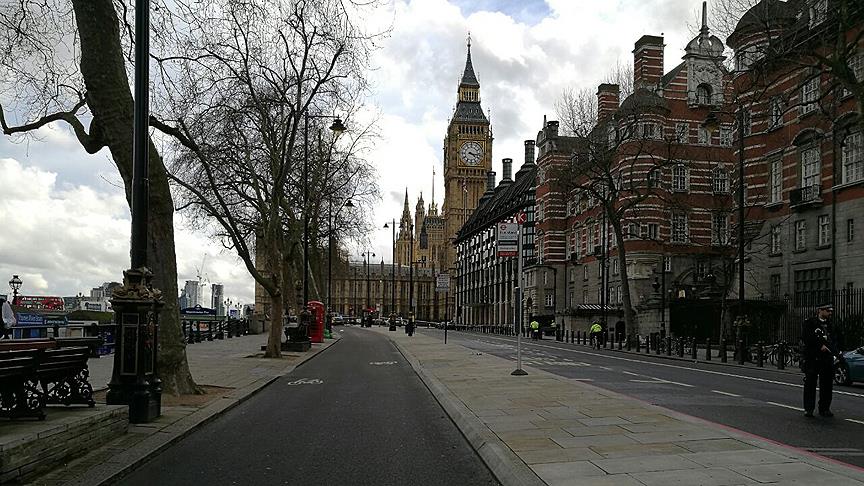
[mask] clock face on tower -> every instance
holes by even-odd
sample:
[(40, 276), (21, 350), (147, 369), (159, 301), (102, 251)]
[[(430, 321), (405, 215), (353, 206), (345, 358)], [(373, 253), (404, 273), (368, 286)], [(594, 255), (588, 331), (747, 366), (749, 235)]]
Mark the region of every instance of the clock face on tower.
[(460, 158), (465, 165), (476, 166), (480, 164), (482, 160), (484, 152), (483, 147), (478, 142), (470, 141), (462, 145), (459, 151)]

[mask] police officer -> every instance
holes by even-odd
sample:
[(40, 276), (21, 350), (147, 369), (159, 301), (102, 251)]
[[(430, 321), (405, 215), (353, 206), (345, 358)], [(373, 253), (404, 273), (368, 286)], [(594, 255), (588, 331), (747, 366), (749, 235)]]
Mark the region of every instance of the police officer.
[(803, 355), (802, 369), (805, 375), (803, 400), (806, 417), (813, 417), (813, 413), (816, 403), (816, 388), (818, 379), (819, 391), (818, 414), (824, 417), (832, 417), (834, 413), (830, 411), (834, 370), (834, 358), (839, 355), (830, 319), (833, 312), (833, 305), (827, 304), (818, 307), (816, 316), (805, 320), (802, 327)]
[(536, 340), (540, 339), (539, 332), (539, 325), (538, 320), (537, 322), (536, 319), (530, 322), (530, 327), (532, 331), (532, 339)]
[(590, 338), (592, 347), (599, 349), (600, 347), (600, 340), (603, 329), (602, 330), (602, 326), (598, 321), (594, 321), (590, 328)]

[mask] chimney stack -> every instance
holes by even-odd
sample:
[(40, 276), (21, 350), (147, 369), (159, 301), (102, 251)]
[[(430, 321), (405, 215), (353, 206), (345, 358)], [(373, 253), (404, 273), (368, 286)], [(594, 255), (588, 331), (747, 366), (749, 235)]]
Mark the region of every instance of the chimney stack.
[(487, 178), (486, 191), (490, 193), (494, 191), (495, 186), (496, 172), (494, 171), (488, 171), (487, 174)]
[(620, 100), (620, 89), (618, 84), (613, 84), (605, 83), (599, 85), (597, 93), (598, 107), (598, 122), (604, 122), (619, 108)]
[(557, 121), (548, 121), (546, 125), (547, 131), (546, 138), (555, 138), (558, 136), (559, 122)]
[(664, 45), (662, 36), (643, 35), (636, 43), (633, 51), (634, 57), (634, 89), (650, 88), (658, 85), (664, 73)]
[(525, 146), (525, 156), (524, 165), (533, 165), (535, 158), (535, 140), (525, 140), (524, 144)]
[(512, 181), (512, 162), (513, 162), (511, 158), (502, 158), (502, 171), (503, 173), (502, 178), (502, 182), (507, 182)]

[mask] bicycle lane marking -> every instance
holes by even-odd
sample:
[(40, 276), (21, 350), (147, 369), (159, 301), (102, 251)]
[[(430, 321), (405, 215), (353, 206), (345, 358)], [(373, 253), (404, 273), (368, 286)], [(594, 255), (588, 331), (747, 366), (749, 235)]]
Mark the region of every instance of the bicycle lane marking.
[[(664, 363), (659, 363), (655, 362), (602, 354), (541, 344), (537, 343), (530, 343), (531, 346), (538, 346), (575, 353), (635, 363), (654, 365), (662, 367), (692, 371), (721, 376), (731, 377), (772, 384), (803, 388), (803, 384), (797, 384), (768, 379), (730, 373), (686, 367)], [(864, 394), (843, 391), (834, 389), (833, 393), (845, 395), (860, 398), (864, 398)], [(502, 339), (502, 338), (486, 337), (489, 339)]]

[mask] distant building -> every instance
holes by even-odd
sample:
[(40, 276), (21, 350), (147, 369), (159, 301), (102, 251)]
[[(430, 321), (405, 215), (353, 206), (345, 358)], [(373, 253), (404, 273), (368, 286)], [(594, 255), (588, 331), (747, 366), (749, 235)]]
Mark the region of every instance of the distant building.
[(199, 281), (187, 280), (185, 283), (183, 293), (184, 291), (187, 301), (187, 305), (180, 308), (193, 307), (201, 304), (200, 298), (199, 287)]
[[(382, 261), (367, 268), (364, 262), (351, 262), (345, 274), (334, 275), (333, 285), (332, 310), (339, 314), (361, 316), (364, 309), (371, 308), (372, 312), (384, 317), (394, 314), (408, 319), (410, 307), (410, 284), (412, 280), (411, 268), (406, 265), (393, 265)], [(413, 270), (413, 281), (414, 287), (413, 296), (416, 319), (423, 321), (444, 321), (446, 309), (444, 295), (435, 291), (435, 275), (432, 268), (418, 264)]]
[(224, 298), (224, 288), (223, 284), (215, 284), (215, 283), (211, 285), (211, 308), (216, 309), (216, 316), (225, 316)]

